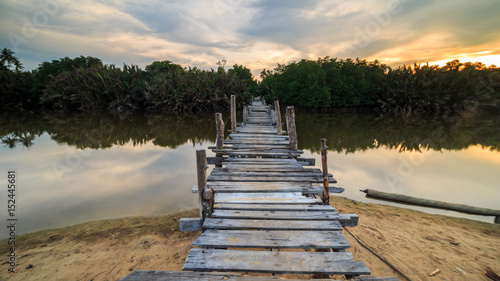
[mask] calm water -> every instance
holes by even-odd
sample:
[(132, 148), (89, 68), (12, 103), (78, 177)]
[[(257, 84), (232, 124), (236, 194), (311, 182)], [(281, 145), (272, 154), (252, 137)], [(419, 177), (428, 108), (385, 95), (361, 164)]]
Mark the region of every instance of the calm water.
[[(153, 114), (140, 114), (125, 118), (109, 115), (86, 114), (66, 115), (19, 115), (5, 114), (0, 117), (0, 135), (2, 143), (0, 147), (0, 179), (7, 184), (7, 171), (14, 169), (17, 175), (16, 214), (19, 234), (94, 220), (143, 215), (159, 215), (197, 207), (197, 197), (189, 192), (196, 183), (195, 162), (195, 150), (215, 144), (215, 126), (212, 114), (192, 116), (177, 116)], [(374, 114), (362, 113), (353, 114), (296, 112), (300, 150), (304, 150), (305, 157), (314, 157), (319, 165), (319, 138), (328, 138), (329, 154), (329, 168), (345, 191), (342, 195), (360, 201), (398, 205), (365, 198), (359, 190), (369, 188), (427, 198), (496, 209), (500, 209), (500, 118), (486, 116), (409, 120), (382, 118)], [(406, 207), (429, 212), (476, 219), (492, 222), (494, 218), (465, 215), (460, 213), (408, 206)], [(7, 189), (1, 189), (0, 221), (7, 222)], [(8, 235), (2, 229), (0, 239)]]

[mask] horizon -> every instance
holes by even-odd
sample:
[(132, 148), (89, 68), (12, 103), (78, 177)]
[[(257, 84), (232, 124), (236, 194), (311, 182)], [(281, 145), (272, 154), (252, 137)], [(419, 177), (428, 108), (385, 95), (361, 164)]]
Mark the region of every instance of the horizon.
[(23, 64), (26, 71), (35, 69), (43, 62), (68, 57), (90, 56), (100, 58), (104, 64), (127, 65), (135, 64), (142, 68), (154, 61), (169, 60), (184, 67), (197, 67), (201, 69), (216, 69), (218, 61), (227, 60), (226, 69), (236, 64), (249, 68), (256, 79), (263, 69), (273, 69), (279, 64), (286, 64), (295, 61), (328, 57), (341, 59), (358, 58), (370, 61), (377, 60), (393, 68), (405, 65), (424, 64), (443, 66), (446, 62), (457, 59), (463, 62), (481, 62), (487, 66), (500, 65), (500, 19), (495, 15), (500, 9), (500, 2), (484, 0), (474, 3), (461, 0), (450, 3), (404, 0), (390, 0), (374, 3), (366, 0), (362, 2), (333, 1), (258, 1), (220, 0), (209, 3), (199, 0), (181, 2), (139, 1), (132, 0), (125, 3), (115, 0), (75, 3), (65, 0), (28, 1), (21, 3), (11, 0), (0, 2), (0, 47), (11, 49)]

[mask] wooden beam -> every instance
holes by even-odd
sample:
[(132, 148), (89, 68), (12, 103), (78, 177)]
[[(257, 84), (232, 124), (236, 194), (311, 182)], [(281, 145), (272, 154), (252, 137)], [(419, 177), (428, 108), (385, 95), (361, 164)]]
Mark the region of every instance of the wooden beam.
[(277, 100), (275, 101), (274, 102), (275, 111), (276, 117), (275, 116), (277, 132), (280, 135), (282, 135), (282, 132), (281, 115), (279, 101)]
[(328, 147), (326, 145), (326, 139), (322, 137), (321, 142), (321, 157), (322, 161), (323, 177), (323, 189), (322, 200), (324, 204), (329, 205), (329, 178), (327, 160), (327, 151)]
[(236, 113), (236, 97), (235, 95), (231, 95), (231, 100), (230, 98), (231, 105), (230, 103), (231, 117), (231, 129), (232, 133), (236, 133), (237, 131)]
[(202, 224), (203, 226), (203, 222), (201, 218), (181, 218), (179, 221), (180, 230), (181, 232), (190, 231), (202, 231), (203, 229)]
[(278, 252), (264, 251), (221, 250), (211, 249), (191, 249), (186, 260), (183, 270), (204, 271), (229, 271), (252, 272), (275, 273), (310, 274), (317, 273), (335, 275), (353, 275), (370, 274), (370, 272), (364, 263), (352, 261), (352, 253), (336, 253), (326, 252), (322, 253), (308, 252), (298, 252), (282, 251)]
[(207, 187), (207, 181), (206, 170), (208, 167), (207, 163), (206, 150), (197, 150), (196, 153), (197, 177), (198, 187), (198, 191), (200, 199), (200, 216), (203, 220), (208, 217), (209, 217), (212, 211), (213, 201), (213, 192), (211, 188)]
[(290, 149), (293, 150), (297, 150), (298, 146), (297, 136), (295, 124), (295, 118), (294, 107), (292, 106), (288, 106), (286, 110), (287, 128), (289, 138), (290, 142)]

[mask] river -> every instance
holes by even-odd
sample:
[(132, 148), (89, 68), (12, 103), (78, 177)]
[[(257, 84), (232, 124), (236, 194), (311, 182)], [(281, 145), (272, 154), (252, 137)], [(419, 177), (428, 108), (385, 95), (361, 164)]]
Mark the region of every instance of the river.
[[(56, 228), (88, 221), (134, 216), (155, 216), (197, 207), (197, 197), (190, 192), (196, 183), (195, 150), (215, 144), (215, 124), (213, 114), (171, 115), (167, 114), (141, 113), (123, 117), (112, 115), (88, 113), (70, 114), (38, 113), (11, 113), (0, 115), (0, 178), (5, 184), (1, 191), (0, 220), (6, 224), (9, 217), (7, 182), (8, 171), (16, 171), (15, 209), (16, 229), (18, 235), (43, 229)], [(327, 138), (329, 149), (328, 161), (329, 169), (345, 192), (339, 195), (360, 201), (395, 205), (427, 212), (493, 222), (493, 218), (468, 215), (455, 212), (402, 205), (366, 198), (359, 190), (369, 188), (431, 199), (495, 209), (500, 207), (500, 116), (465, 116), (405, 119), (392, 117), (382, 117), (373, 113), (316, 113), (297, 111), (296, 118), (299, 149), (304, 150), (304, 157), (316, 158), (316, 164), (320, 165), (319, 146), (321, 137)], [(225, 114), (226, 130), (229, 126), (229, 114)], [(1, 230), (0, 238), (7, 238), (7, 231)]]

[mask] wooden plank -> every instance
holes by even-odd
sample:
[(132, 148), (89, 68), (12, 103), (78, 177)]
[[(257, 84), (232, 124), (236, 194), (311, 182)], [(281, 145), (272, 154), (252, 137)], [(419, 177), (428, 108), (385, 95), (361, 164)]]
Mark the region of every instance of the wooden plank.
[(295, 193), (215, 193), (215, 203), (222, 203), (245, 204), (318, 204), (323, 202), (319, 199), (321, 198), (307, 197), (301, 193), (297, 192)]
[(204, 220), (203, 229), (236, 230), (306, 230), (321, 230), (338, 231), (342, 230), (341, 224), (337, 221), (319, 221), (287, 220), (259, 220), (237, 219), (228, 219), (208, 218)]
[(288, 140), (288, 136), (280, 135), (265, 134), (261, 134), (253, 133), (255, 134), (245, 133), (231, 133), (229, 137), (233, 139), (238, 138), (245, 138), (264, 139), (284, 140)]
[(248, 251), (205, 249), (191, 249), (186, 260), (183, 270), (204, 271), (229, 271), (252, 272), (281, 273), (304, 274), (312, 274), (316, 273), (334, 275), (352, 275), (371, 274), (364, 263), (352, 261), (352, 253), (312, 252), (295, 252), (283, 251), (279, 252), (263, 251)]
[(235, 152), (222, 153), (225, 155), (227, 155), (230, 157), (258, 157), (277, 158), (284, 158), (282, 157), (292, 158), (299, 157), (301, 153), (287, 152), (239, 152), (235, 151)]
[(359, 216), (352, 214), (339, 214), (336, 212), (308, 211), (310, 212), (292, 211), (258, 211), (254, 210), (250, 211), (234, 210), (217, 210), (212, 214), (212, 218), (233, 219), (263, 220), (292, 220), (299, 221), (297, 220), (312, 221), (338, 221), (343, 227), (347, 226), (352, 227), (358, 224)]
[(214, 206), (214, 210), (241, 210), (264, 211), (300, 211), (304, 212), (311, 211), (324, 211), (322, 212), (329, 211), (334, 212), (337, 210), (330, 205), (316, 205), (318, 204), (306, 205), (294, 204), (290, 205), (284, 204), (241, 204), (219, 203), (215, 203)]
[(179, 221), (180, 230), (181, 232), (190, 231), (199, 231), (203, 230), (202, 223), (203, 225), (203, 222), (201, 218), (181, 218)]
[(303, 169), (303, 166), (297, 163), (293, 163), (290, 165), (285, 165), (273, 164), (269, 165), (261, 164), (248, 164), (245, 163), (241, 164), (226, 164), (225, 168), (227, 169), (234, 170), (250, 170), (267, 169), (271, 169), (276, 171), (280, 169)]
[[(300, 192), (306, 194), (321, 194), (323, 191), (323, 187), (315, 185), (311, 185), (310, 183), (303, 183), (297, 182), (293, 183), (287, 183), (283, 186), (281, 182), (274, 182), (264, 184), (259, 182), (208, 182), (211, 183), (216, 183), (219, 185), (214, 185), (208, 184), (209, 187), (213, 188), (215, 192), (230, 193), (235, 193), (242, 192), (240, 193), (265, 192)], [(330, 186), (330, 193), (340, 193), (344, 192), (344, 188), (338, 187)], [(192, 190), (192, 193), (198, 193), (198, 189), (195, 185)], [(281, 185), (274, 185), (275, 183), (279, 183)], [(247, 185), (249, 184), (255, 184), (253, 185)]]
[[(279, 176), (239, 176), (217, 175), (211, 175), (208, 177), (208, 181), (223, 181), (246, 182), (282, 182), (285, 177), (287, 181), (294, 182), (301, 182), (322, 183), (324, 178), (316, 176), (299, 176), (295, 177)], [(330, 182), (336, 183), (336, 180), (330, 177)]]
[(195, 246), (213, 248), (277, 248), (281, 249), (290, 248), (321, 249), (340, 249), (349, 248), (349, 244), (340, 231), (257, 231), (235, 230), (207, 230), (191, 244)]
[(251, 174), (255, 173), (256, 174), (260, 174), (264, 173), (268, 175), (272, 175), (273, 173), (278, 174), (289, 174), (292, 176), (296, 174), (300, 175), (304, 174), (309, 175), (318, 175), (322, 171), (319, 169), (308, 169), (301, 166), (296, 167), (290, 166), (273, 166), (269, 167), (263, 166), (251, 168), (249, 166), (236, 168), (232, 167), (227, 167), (222, 168), (214, 168), (212, 172), (219, 174)]
[[(318, 211), (301, 212), (299, 211), (260, 211), (254, 210), (250, 211), (234, 210), (217, 210), (212, 213), (212, 218), (244, 219), (260, 219), (283, 220), (339, 220), (342, 218), (337, 212), (333, 212), (327, 211), (328, 212)], [(350, 219), (347, 217), (348, 221)]]
[[(255, 149), (289, 149), (288, 145), (284, 144), (253, 144), (249, 143), (243, 144), (230, 144), (224, 143), (224, 149), (231, 149), (235, 150), (240, 149), (246, 149), (250, 150)], [(209, 149), (214, 150), (218, 148), (215, 146), (210, 146), (206, 148)]]
[(291, 164), (295, 165), (300, 164), (302, 164), (295, 159), (291, 158), (244, 158), (232, 157), (229, 157), (223, 161), (227, 163), (248, 164), (253, 164), (266, 165), (270, 164), (275, 165), (284, 165)]
[(226, 155), (236, 155), (249, 154), (247, 155), (256, 154), (263, 154), (261, 153), (270, 154), (283, 154), (288, 155), (303, 154), (303, 151), (297, 150), (291, 150), (287, 148), (271, 147), (247, 147), (249, 148), (243, 147), (228, 147), (221, 149), (211, 149), (214, 153)]
[[(322, 192), (322, 188), (318, 186), (313, 186), (309, 183), (289, 183), (273, 182), (269, 183), (251, 182), (217, 182), (220, 183), (228, 183), (231, 185), (207, 185), (212, 187), (215, 192), (224, 193), (242, 193), (275, 192), (273, 193), (282, 192), (298, 192), (310, 194), (318, 194)], [(255, 184), (253, 185), (247, 185), (249, 184)]]
[(243, 280), (248, 281), (252, 280), (259, 281), (272, 280), (274, 279), (265, 278), (261, 280), (256, 277), (251, 279), (247, 279), (243, 277), (238, 273), (221, 273), (201, 272), (161, 271), (136, 270), (119, 281), (142, 281), (146, 280), (151, 281), (190, 281), (195, 280), (200, 281), (223, 280)]
[(280, 144), (289, 144), (285, 136), (285, 139), (281, 138), (275, 139), (277, 138), (258, 138), (246, 137), (248, 138), (242, 137), (238, 137), (240, 138), (226, 139), (223, 141), (228, 144), (239, 143), (244, 143), (261, 142), (267, 144), (271, 144), (275, 143)]

